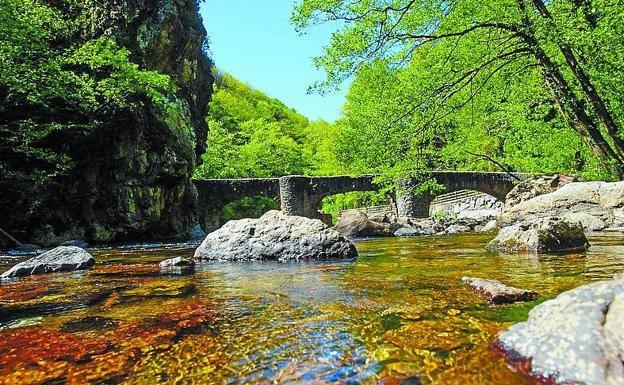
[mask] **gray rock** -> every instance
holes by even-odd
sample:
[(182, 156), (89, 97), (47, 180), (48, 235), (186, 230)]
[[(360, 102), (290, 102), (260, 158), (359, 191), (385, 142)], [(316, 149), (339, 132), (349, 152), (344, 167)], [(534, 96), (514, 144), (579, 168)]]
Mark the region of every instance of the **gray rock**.
[(624, 317), (624, 280), (613, 280), (589, 284), (566, 292), (553, 299), (536, 306), (530, 313), (527, 321), (513, 326), (499, 336), (498, 346), (514, 360), (530, 362), (531, 366), (530, 371), (535, 376), (548, 378), (559, 384), (615, 385), (624, 384), (624, 329), (621, 324)]
[(401, 228), (400, 228), (394, 233), (395, 237), (400, 237), (404, 238), (415, 237), (423, 235), (426, 235), (421, 229), (413, 227), (403, 227)]
[(389, 212), (367, 213), (366, 214), (369, 220), (379, 223), (391, 223), (394, 215), (390, 210)]
[(511, 190), (507, 195), (505, 201), (505, 207), (511, 207), (541, 195), (550, 193), (565, 185), (574, 181), (572, 177), (556, 174), (555, 175), (545, 176), (541, 176), (534, 178), (524, 180)]
[(0, 278), (11, 278), (21, 276), (43, 274), (58, 272), (63, 272), (88, 269), (95, 265), (95, 260), (88, 252), (81, 248), (74, 246), (60, 246), (28, 260), (17, 264), (0, 276)]
[(335, 227), (336, 230), (347, 237), (360, 237), (383, 236), (394, 236), (394, 232), (402, 225), (375, 222), (370, 220), (364, 212), (358, 211), (346, 211), (339, 219)]
[(412, 224), (412, 226), (419, 229), (423, 235), (432, 235), (444, 231), (445, 228), (443, 224), (437, 222), (431, 219), (426, 219), (417, 221)]
[(477, 210), (465, 210), (458, 213), (456, 217), (458, 220), (463, 219), (472, 219), (477, 221), (480, 223), (485, 223), (496, 218), (501, 212), (501, 209), (479, 209)]
[(499, 281), (493, 280), (469, 277), (463, 277), (462, 281), (468, 285), (475, 292), (493, 304), (505, 304), (524, 301), (531, 301), (535, 300), (540, 296), (532, 290), (520, 289), (506, 285)]
[(589, 247), (589, 243), (580, 225), (578, 224), (572, 224), (564, 220), (557, 218), (547, 217), (537, 219), (532, 222), (524, 222), (505, 227), (501, 229), (496, 237), (487, 246), (488, 250), (507, 252), (533, 252), (537, 253), (548, 252), (572, 251), (585, 250)]
[(553, 192), (541, 195), (504, 209), (498, 218), (499, 226), (504, 227), (523, 221), (533, 221), (538, 218), (549, 217), (558, 217), (571, 222), (579, 222), (584, 229), (588, 231), (602, 230), (611, 227), (621, 227), (624, 223), (624, 182), (575, 182), (567, 184)]
[(444, 234), (446, 234), (450, 235), (455, 234), (464, 233), (472, 231), (472, 227), (460, 224), (453, 224), (449, 226), (444, 230)]
[(434, 235), (445, 231), (446, 227), (444, 224), (435, 221), (431, 219), (423, 219), (421, 220), (411, 220), (401, 228), (397, 229), (393, 234), (397, 237), (412, 237)]
[(178, 257), (169, 259), (163, 261), (159, 263), (160, 268), (180, 267), (189, 266), (193, 266), (194, 262), (182, 257)]
[(498, 231), (499, 229), (498, 224), (496, 220), (491, 220), (478, 230), (479, 233), (494, 233)]
[(195, 259), (216, 260), (269, 260), (334, 259), (354, 258), (358, 255), (355, 246), (340, 233), (330, 228), (319, 220), (302, 217), (286, 215), (279, 211), (269, 211), (260, 218), (230, 221), (218, 230), (209, 234), (195, 252)]

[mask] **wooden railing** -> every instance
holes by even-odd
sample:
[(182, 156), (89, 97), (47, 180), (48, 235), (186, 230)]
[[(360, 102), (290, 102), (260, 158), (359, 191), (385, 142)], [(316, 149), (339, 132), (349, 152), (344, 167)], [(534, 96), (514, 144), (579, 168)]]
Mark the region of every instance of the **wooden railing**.
[(368, 215), (383, 214), (389, 212), (394, 212), (392, 205), (381, 205), (379, 206), (365, 207), (349, 209), (341, 210), (340, 209), (338, 213), (340, 217), (341, 216), (345, 213), (351, 211), (360, 211), (364, 212), (368, 217)]
[(477, 191), (471, 190), (461, 190), (441, 195), (435, 198), (431, 205), (445, 204), (450, 203), (457, 202), (463, 200), (467, 198), (471, 198), (481, 196), (486, 194)]

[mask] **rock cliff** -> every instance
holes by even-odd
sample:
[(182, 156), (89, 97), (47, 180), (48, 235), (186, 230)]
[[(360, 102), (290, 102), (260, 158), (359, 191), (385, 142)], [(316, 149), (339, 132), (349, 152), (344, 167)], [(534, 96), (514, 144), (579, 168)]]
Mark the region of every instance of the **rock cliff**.
[(45, 172), (26, 155), (2, 146), (0, 157), (0, 226), (23, 242), (53, 245), (68, 239), (81, 239), (91, 242), (102, 242), (173, 237), (186, 233), (196, 222), (197, 193), (191, 181), (191, 176), (205, 149), (207, 130), (205, 118), (212, 90), (211, 62), (206, 53), (206, 34), (195, 0), (90, 0), (76, 6), (48, 0), (44, 2), (69, 17), (88, 21), (72, 35), (71, 41), (52, 42), (69, 46), (96, 39), (109, 38), (130, 52), (130, 60), (144, 70), (155, 71), (169, 76), (175, 86), (174, 95), (170, 97), (164, 107), (137, 95), (137, 103), (108, 111), (104, 117), (96, 111), (91, 116), (79, 116), (59, 102), (44, 109), (34, 109), (22, 118), (13, 112), (25, 109), (16, 103), (0, 105), (7, 117), (4, 128), (9, 132), (26, 120), (58, 123), (61, 127), (39, 144), (71, 160), (62, 172)]

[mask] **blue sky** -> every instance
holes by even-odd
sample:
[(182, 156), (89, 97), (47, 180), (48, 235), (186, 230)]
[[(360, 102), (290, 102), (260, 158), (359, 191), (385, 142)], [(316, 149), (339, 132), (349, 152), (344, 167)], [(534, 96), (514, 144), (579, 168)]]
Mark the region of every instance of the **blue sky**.
[(289, 20), (294, 2), (293, 0), (208, 0), (201, 6), (201, 12), (209, 37), (211, 53), (217, 67), (286, 104), (311, 119), (321, 119), (332, 121), (339, 117), (345, 97), (346, 87), (342, 91), (323, 96), (317, 94), (307, 95), (307, 88), (316, 81), (323, 79), (324, 74), (315, 68), (312, 62), (312, 58), (321, 54), (323, 46), (328, 43), (332, 32), (332, 26), (322, 26), (316, 27), (303, 36), (298, 35)]

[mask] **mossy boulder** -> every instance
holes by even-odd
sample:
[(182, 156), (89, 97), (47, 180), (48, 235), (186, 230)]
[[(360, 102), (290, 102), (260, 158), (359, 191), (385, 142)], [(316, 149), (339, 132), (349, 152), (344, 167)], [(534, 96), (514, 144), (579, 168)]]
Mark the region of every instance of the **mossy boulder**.
[(167, 75), (172, 85), (164, 100), (154, 100), (149, 93), (130, 89), (123, 93), (127, 99), (118, 108), (82, 110), (60, 98), (44, 106), (28, 104), (28, 99), (12, 100), (0, 106), (0, 114), (5, 118), (0, 125), (0, 132), (14, 133), (24, 129), (30, 132), (47, 130), (51, 133), (30, 145), (54, 155), (50, 160), (33, 158), (31, 154), (5, 146), (0, 151), (0, 195), (9, 200), (0, 202), (0, 215), (5, 219), (3, 229), (21, 241), (53, 246), (70, 239), (80, 239), (92, 243), (144, 239), (160, 239), (184, 235), (197, 223), (197, 192), (190, 179), (205, 149), (207, 133), (205, 118), (212, 91), (211, 62), (205, 52), (206, 32), (198, 12), (198, 3), (193, 0), (118, 1), (60, 2), (46, 0), (41, 2), (71, 24), (75, 31), (51, 40), (50, 47), (80, 47), (88, 42), (105, 40), (128, 52), (129, 60), (148, 76)]

